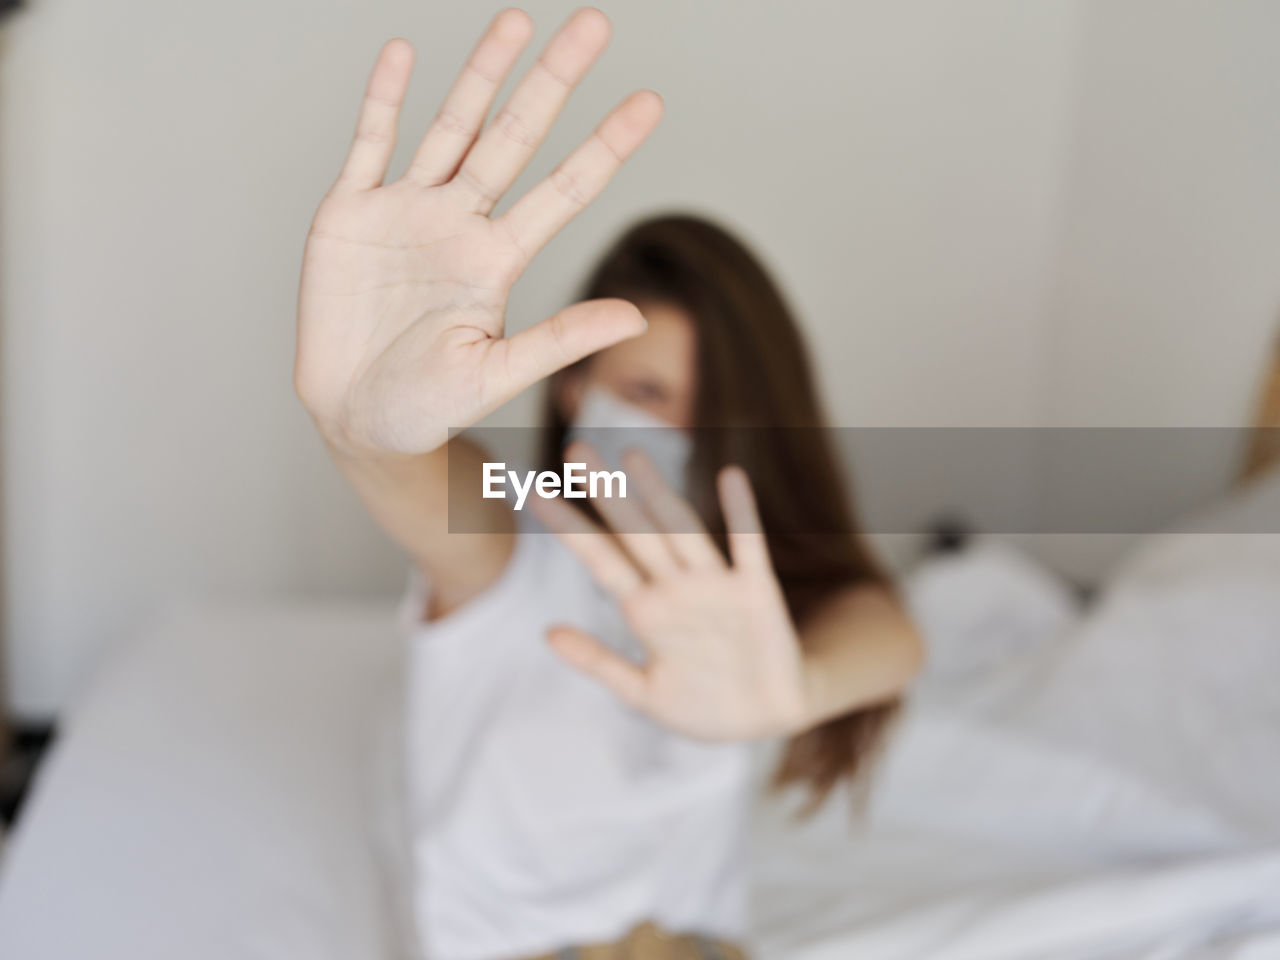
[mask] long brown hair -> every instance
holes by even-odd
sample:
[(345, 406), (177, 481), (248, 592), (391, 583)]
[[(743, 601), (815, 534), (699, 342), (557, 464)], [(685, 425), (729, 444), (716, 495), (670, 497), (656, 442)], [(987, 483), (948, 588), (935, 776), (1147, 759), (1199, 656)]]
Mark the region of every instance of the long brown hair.
[(1269, 365), (1265, 371), (1253, 425), (1253, 431), (1248, 444), (1239, 482), (1246, 483), (1269, 471), (1280, 463), (1280, 335), (1275, 342)]
[[(889, 583), (865, 546), (854, 520), (849, 489), (833, 450), (801, 335), (783, 296), (755, 256), (727, 231), (703, 219), (687, 215), (664, 215), (645, 220), (629, 228), (604, 255), (587, 280), (582, 298), (618, 297), (640, 304), (664, 304), (681, 308), (695, 324), (697, 348), (694, 451), (688, 479), (691, 498), (705, 524), (724, 549), (724, 524), (715, 493), (715, 475), (726, 463), (740, 464), (751, 479), (775, 570), (794, 622), (800, 627), (824, 602), (853, 585)], [(840, 717), (792, 739), (776, 772), (775, 785), (807, 785), (815, 808), (841, 780), (854, 777), (897, 708), (890, 702)], [(556, 382), (549, 389), (541, 469), (560, 470), (569, 425), (556, 401)]]

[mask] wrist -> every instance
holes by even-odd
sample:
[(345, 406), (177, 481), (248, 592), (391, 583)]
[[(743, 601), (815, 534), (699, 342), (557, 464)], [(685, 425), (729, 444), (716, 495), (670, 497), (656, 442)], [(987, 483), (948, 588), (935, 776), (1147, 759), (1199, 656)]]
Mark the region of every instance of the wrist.
[(760, 717), (761, 727), (772, 735), (788, 738), (798, 736), (819, 723), (821, 719), (823, 695), (821, 674), (808, 655), (802, 654), (795, 668), (790, 682), (778, 689)]
[(789, 733), (794, 736), (804, 732), (821, 722), (825, 717), (824, 705), (826, 700), (826, 694), (822, 671), (811, 652), (802, 653), (799, 674), (798, 706)]
[(366, 465), (372, 467), (383, 465), (392, 466), (417, 460), (418, 455), (403, 453), (355, 441), (346, 432), (327, 430), (321, 426), (319, 430), (322, 439), (330, 455), (339, 465), (346, 466)]
[(856, 699), (846, 690), (842, 690), (838, 676), (833, 676), (833, 666), (829, 659), (823, 657), (819, 651), (807, 651), (802, 654), (800, 669), (799, 698), (800, 704), (791, 733), (797, 735), (827, 722), (856, 708)]
[(449, 433), (445, 428), (433, 429), (429, 428), (406, 432), (386, 417), (352, 409), (350, 401), (339, 401), (327, 395), (321, 403), (314, 391), (306, 390), (300, 378), (295, 375), (295, 391), (330, 453), (340, 463), (384, 462), (392, 464), (411, 460), (444, 447), (449, 440)]
[(373, 487), (396, 487), (407, 482), (417, 482), (425, 470), (432, 471), (433, 458), (429, 455), (408, 454), (349, 443), (321, 433), (329, 456), (350, 481)]
[(341, 465), (383, 465), (394, 467), (418, 460), (423, 456), (441, 449), (447, 444), (448, 436), (442, 437), (439, 443), (428, 445), (426, 449), (409, 451), (368, 439), (368, 430), (353, 430), (349, 420), (322, 416), (313, 410), (309, 410), (313, 422), (332, 458)]

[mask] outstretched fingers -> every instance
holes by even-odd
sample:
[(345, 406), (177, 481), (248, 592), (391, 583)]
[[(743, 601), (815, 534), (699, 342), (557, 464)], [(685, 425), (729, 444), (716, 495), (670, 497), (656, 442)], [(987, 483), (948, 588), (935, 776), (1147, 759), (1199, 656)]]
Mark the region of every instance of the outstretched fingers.
[(517, 9), (507, 9), (497, 14), (477, 44), (420, 144), (405, 176), (424, 186), (434, 186), (451, 179), (478, 136), (500, 88), (532, 35), (532, 22), (527, 14)]
[(635, 707), (643, 706), (648, 686), (647, 675), (643, 669), (605, 646), (592, 636), (572, 627), (557, 626), (548, 631), (548, 640), (554, 651), (569, 664), (604, 685), (626, 704)]
[(670, 543), (672, 551), (686, 569), (703, 569), (724, 567), (724, 559), (692, 505), (676, 492), (650, 457), (641, 450), (629, 450), (623, 457), (623, 466), (642, 497), (645, 510)]
[(663, 110), (662, 99), (652, 91), (639, 91), (628, 97), (606, 117), (588, 139), (577, 148), (546, 178), (521, 198), (501, 217), (527, 256), (531, 256), (548, 243), (567, 223), (596, 198), (629, 157), (639, 148), (660, 122)]
[[(642, 506), (641, 498), (630, 493), (626, 496), (592, 496), (592, 504), (634, 562), (650, 579), (655, 580), (679, 574), (680, 566), (671, 544)], [(568, 461), (584, 463), (588, 473), (608, 473), (614, 466), (606, 463), (596, 448), (589, 442), (577, 439), (565, 450)]]
[(645, 584), (640, 571), (619, 546), (618, 542), (583, 513), (560, 498), (548, 498), (534, 497), (529, 504), (538, 520), (577, 557), (600, 587), (616, 599), (621, 600)]
[(451, 183), (469, 209), (487, 215), (525, 167), (561, 111), (573, 89), (607, 45), (611, 28), (608, 19), (598, 10), (585, 8), (576, 12), (552, 38), (536, 62), (517, 87), (504, 107), (484, 131), (463, 161)]
[(495, 406), (504, 403), (526, 388), (580, 359), (614, 344), (644, 332), (646, 323), (640, 311), (631, 303), (617, 299), (600, 299), (575, 304), (525, 330), (493, 343), (487, 361), (493, 366), (485, 382), (494, 395), (487, 400)]
[(414, 58), (413, 47), (404, 39), (392, 39), (383, 46), (371, 72), (358, 120), (355, 135), (336, 185), (337, 188), (371, 189), (382, 185), (395, 147), (399, 115), (412, 71)]
[(732, 561), (735, 568), (751, 571), (770, 570), (770, 562), (766, 538), (756, 505), (754, 496), (747, 474), (739, 466), (724, 467), (717, 478), (722, 511), (726, 522), (728, 544)]

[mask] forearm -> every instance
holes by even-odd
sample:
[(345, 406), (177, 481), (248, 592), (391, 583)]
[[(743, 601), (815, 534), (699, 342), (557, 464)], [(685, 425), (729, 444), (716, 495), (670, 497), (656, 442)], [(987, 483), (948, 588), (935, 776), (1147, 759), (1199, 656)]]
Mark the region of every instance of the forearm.
[(404, 549), (432, 583), (432, 603), (439, 613), (453, 608), (491, 583), (504, 567), (513, 543), (514, 521), (503, 501), (480, 500), (478, 489), (457, 490), (453, 506), (455, 525), (469, 532), (450, 534), (449, 460), (456, 458), (452, 470), (473, 473), (472, 460), (478, 465), (484, 453), (465, 440), (457, 439), (429, 453), (418, 455), (352, 453), (329, 441), (330, 454), (379, 526)]
[(924, 663), (923, 641), (899, 602), (883, 588), (859, 588), (842, 595), (813, 617), (802, 632), (804, 703), (803, 730), (831, 719), (894, 699), (904, 691)]

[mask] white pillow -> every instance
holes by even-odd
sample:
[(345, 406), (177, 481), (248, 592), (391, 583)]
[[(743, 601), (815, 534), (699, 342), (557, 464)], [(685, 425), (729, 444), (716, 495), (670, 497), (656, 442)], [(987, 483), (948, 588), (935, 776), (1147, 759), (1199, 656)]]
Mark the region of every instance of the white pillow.
[(391, 607), (305, 603), (192, 612), (172, 617), (115, 653), (81, 702), (70, 712), (7, 850), (0, 874), (0, 957), (47, 960), (93, 957), (108, 960), (381, 960), (398, 956), (399, 942), (370, 825), (373, 719), (399, 664), (400, 647)]

